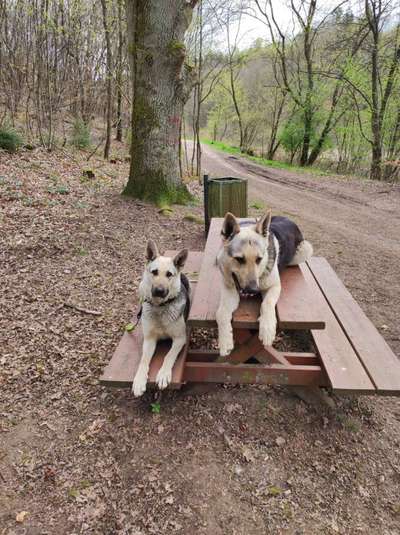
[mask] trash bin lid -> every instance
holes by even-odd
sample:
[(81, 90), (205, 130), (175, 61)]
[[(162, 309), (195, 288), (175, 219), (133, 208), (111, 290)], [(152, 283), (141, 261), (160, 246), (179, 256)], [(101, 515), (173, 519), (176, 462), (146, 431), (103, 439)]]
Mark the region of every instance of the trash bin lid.
[(247, 182), (247, 179), (243, 178), (235, 177), (219, 177), (210, 179), (209, 178), (209, 182), (227, 183), (236, 182)]

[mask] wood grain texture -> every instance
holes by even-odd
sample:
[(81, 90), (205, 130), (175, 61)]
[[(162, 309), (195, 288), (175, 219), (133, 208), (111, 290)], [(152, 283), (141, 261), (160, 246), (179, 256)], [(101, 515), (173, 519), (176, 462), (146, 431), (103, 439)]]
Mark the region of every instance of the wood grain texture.
[(307, 365), (294, 365), (286, 366), (274, 364), (271, 365), (243, 364), (234, 365), (227, 363), (203, 362), (187, 361), (185, 365), (183, 380), (189, 382), (211, 382), (231, 384), (266, 384), (289, 385), (328, 386), (324, 371), (319, 366)]
[(305, 278), (309, 285), (310, 290), (325, 322), (326, 326), (324, 330), (312, 330), (311, 333), (319, 355), (328, 377), (332, 388), (338, 391), (356, 391), (364, 393), (375, 393), (375, 386), (371, 381), (359, 360), (357, 355), (347, 338), (319, 288), (308, 266), (309, 265), (303, 264), (301, 269)]
[(247, 217), (247, 179), (228, 179), (210, 179), (208, 182), (208, 216), (211, 220), (214, 217), (224, 217), (227, 212), (231, 212), (237, 217)]
[(309, 266), (319, 287), (325, 296), (337, 320), (341, 326), (364, 368), (379, 392), (389, 394), (400, 394), (400, 361), (377, 330), (373, 323), (368, 319), (361, 308), (341, 281), (325, 258), (316, 257), (309, 260)]

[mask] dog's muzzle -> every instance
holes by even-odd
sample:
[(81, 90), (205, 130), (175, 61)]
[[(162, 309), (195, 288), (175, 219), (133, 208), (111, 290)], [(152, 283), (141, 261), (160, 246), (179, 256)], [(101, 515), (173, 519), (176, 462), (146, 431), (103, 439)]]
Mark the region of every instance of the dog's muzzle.
[(254, 296), (260, 293), (260, 291), (258, 285), (256, 281), (251, 281), (245, 288), (241, 288), (239, 281), (235, 273), (231, 273), (237, 290), (241, 297), (249, 297)]
[(168, 293), (168, 289), (166, 289), (162, 287), (153, 287), (152, 290), (152, 297), (164, 298), (167, 297)]

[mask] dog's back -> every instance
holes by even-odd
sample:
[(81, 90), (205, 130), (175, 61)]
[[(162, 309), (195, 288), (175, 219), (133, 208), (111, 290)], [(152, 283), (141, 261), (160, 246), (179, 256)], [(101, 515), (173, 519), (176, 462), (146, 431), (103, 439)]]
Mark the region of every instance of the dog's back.
[(286, 267), (291, 264), (296, 254), (296, 252), (300, 244), (303, 240), (303, 236), (298, 226), (291, 220), (283, 216), (274, 216), (271, 218), (270, 231), (278, 239), (279, 247), (278, 268), (280, 272)]
[(186, 301), (185, 308), (183, 313), (185, 321), (186, 323), (190, 310), (190, 302), (191, 304), (190, 297), (190, 283), (187, 277), (184, 273), (181, 273), (181, 282), (182, 288), (184, 291), (186, 295)]

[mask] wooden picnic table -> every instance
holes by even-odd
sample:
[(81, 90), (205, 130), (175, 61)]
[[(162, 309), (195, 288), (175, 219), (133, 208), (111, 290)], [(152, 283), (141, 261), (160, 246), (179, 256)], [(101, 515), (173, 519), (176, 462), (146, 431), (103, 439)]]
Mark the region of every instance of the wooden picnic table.
[[(222, 363), (217, 351), (194, 348), (190, 334), (196, 328), (207, 330), (216, 327), (216, 315), (222, 283), (222, 277), (216, 264), (216, 256), (221, 244), (222, 218), (214, 218), (211, 222), (209, 233), (204, 252), (191, 251), (184, 269), (192, 285), (192, 301), (188, 322), (188, 342), (181, 352), (174, 366), (171, 387), (175, 389), (188, 382), (198, 382), (241, 384), (266, 384), (324, 386), (337, 392), (400, 395), (400, 361), (339, 279), (327, 260), (321, 257), (314, 257), (308, 262), (299, 266), (289, 267), (281, 274), (282, 290), (277, 306), (278, 329), (289, 331), (301, 330), (310, 332), (315, 350), (308, 352), (281, 352), (272, 347), (264, 348), (258, 337), (258, 320), (261, 297), (242, 298), (233, 318), (235, 349)], [(125, 332), (115, 352), (100, 381), (102, 385), (130, 387), (140, 360), (143, 336), (140, 325), (132, 333)], [(163, 358), (169, 347), (169, 342), (160, 342), (150, 368), (149, 383), (153, 384)], [(174, 256), (174, 251), (169, 251), (165, 254)]]

